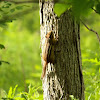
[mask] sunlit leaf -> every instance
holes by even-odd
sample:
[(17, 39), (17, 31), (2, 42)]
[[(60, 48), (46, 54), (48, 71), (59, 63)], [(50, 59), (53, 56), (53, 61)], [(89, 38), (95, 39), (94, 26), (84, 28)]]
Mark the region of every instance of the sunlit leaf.
[(12, 98), (12, 96), (13, 90), (12, 92), (12, 87), (10, 87), (8, 94), (8, 98)]
[(14, 98), (15, 93), (16, 89), (18, 86), (17, 84), (13, 90), (12, 97)]
[(37, 98), (39, 97), (39, 93), (37, 91), (34, 93), (34, 97)]
[(55, 4), (54, 8), (54, 12), (59, 16), (63, 13), (69, 8), (71, 7), (69, 5), (57, 3), (58, 4)]
[(100, 67), (99, 69), (99, 74), (100, 72)]

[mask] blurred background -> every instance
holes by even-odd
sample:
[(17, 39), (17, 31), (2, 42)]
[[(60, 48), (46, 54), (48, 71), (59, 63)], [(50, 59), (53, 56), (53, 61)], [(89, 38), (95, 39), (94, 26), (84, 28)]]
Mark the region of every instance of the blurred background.
[[(42, 71), (41, 61), (41, 57), (40, 55), (41, 51), (40, 46), (40, 25), (39, 12), (39, 8), (38, 8), (35, 10), (29, 11), (25, 13), (22, 13), (22, 16), (17, 16), (17, 20), (13, 20), (12, 22), (8, 23), (0, 28), (0, 44), (3, 44), (5, 47), (5, 49), (0, 50), (0, 60), (8, 61), (10, 64), (3, 63), (0, 67), (0, 91), (5, 91), (6, 93), (8, 92), (10, 87), (12, 86), (13, 88), (17, 85), (18, 85), (17, 92), (28, 91), (28, 88), (29, 84), (30, 84), (35, 87), (40, 87), (38, 90), (39, 93), (42, 98), (42, 83), (40, 79)], [(82, 63), (83, 71), (85, 87), (85, 94), (86, 100), (99, 100), (100, 96), (100, 49), (99, 42), (95, 33), (91, 32), (88, 30), (81, 24), (81, 29), (80, 33), (81, 37), (81, 45)], [(85, 24), (99, 33), (99, 37), (100, 35), (100, 15), (97, 14), (93, 12), (88, 17), (84, 19)]]

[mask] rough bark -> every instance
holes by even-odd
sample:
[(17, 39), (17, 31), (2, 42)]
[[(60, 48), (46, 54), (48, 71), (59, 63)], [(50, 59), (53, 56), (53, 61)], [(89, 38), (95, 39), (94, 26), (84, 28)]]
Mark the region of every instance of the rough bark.
[[(53, 9), (54, 5), (54, 3), (49, 1), (48, 2), (44, 2), (41, 0), (40, 3), (40, 21), (41, 29), (40, 27), (41, 33), (41, 48), (43, 52), (45, 40), (45, 36), (48, 32), (52, 30), (54, 33), (56, 39), (58, 36), (58, 42), (56, 46), (55, 47), (55, 61), (54, 65), (49, 63), (46, 70), (46, 74), (44, 78), (43, 79), (43, 86), (44, 96), (44, 100), (70, 100), (70, 99), (69, 95), (73, 95), (75, 98), (79, 98), (79, 100), (84, 100), (84, 85), (82, 72), (81, 67), (82, 67), (81, 60), (80, 41), (80, 27), (79, 23), (76, 22), (74, 18), (71, 14), (71, 10), (68, 10), (64, 13), (58, 18), (57, 17), (54, 13)], [(43, 63), (43, 58), (42, 60), (42, 65)]]

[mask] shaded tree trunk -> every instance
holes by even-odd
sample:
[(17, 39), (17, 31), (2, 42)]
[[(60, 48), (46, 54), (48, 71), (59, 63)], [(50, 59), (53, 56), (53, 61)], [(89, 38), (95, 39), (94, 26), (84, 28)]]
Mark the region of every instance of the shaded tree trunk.
[[(44, 96), (44, 100), (70, 100), (70, 99), (69, 95), (73, 95), (75, 98), (79, 98), (79, 100), (84, 100), (84, 85), (82, 72), (81, 67), (82, 67), (81, 60), (80, 41), (80, 27), (79, 23), (76, 22), (74, 18), (71, 14), (71, 10), (68, 10), (64, 13), (58, 18), (57, 17), (54, 13), (53, 11), (54, 3), (49, 0), (47, 1), (49, 2), (44, 2), (41, 0), (40, 1), (40, 21), (41, 29), (40, 27), (41, 33), (41, 46), (42, 52), (43, 52), (45, 41), (45, 36), (49, 31), (53, 31), (55, 38), (59, 37), (58, 38), (58, 42), (55, 47), (55, 63), (53, 64), (48, 63), (47, 69), (46, 70), (46, 74), (44, 78), (43, 79), (43, 86)], [(44, 63), (42, 58), (42, 64)]]

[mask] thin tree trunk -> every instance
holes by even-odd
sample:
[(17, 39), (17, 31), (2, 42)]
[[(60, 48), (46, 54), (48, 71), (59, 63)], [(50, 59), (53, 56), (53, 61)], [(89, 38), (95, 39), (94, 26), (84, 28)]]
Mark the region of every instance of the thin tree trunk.
[[(41, 48), (43, 52), (45, 41), (45, 36), (49, 31), (53, 31), (55, 38), (59, 37), (58, 38), (58, 42), (55, 46), (55, 62), (56, 63), (52, 64), (49, 63), (46, 70), (46, 74), (44, 78), (43, 79), (43, 86), (44, 96), (44, 100), (70, 100), (70, 99), (69, 95), (73, 95), (75, 98), (79, 98), (79, 100), (84, 100), (84, 85), (82, 72), (81, 67), (82, 67), (81, 60), (80, 41), (80, 26), (71, 15), (71, 10), (69, 10), (64, 13), (58, 18), (57, 17), (54, 13), (53, 11), (54, 3), (49, 0), (46, 2), (40, 1), (40, 21), (41, 29), (40, 27), (41, 33)], [(43, 58), (42, 60), (42, 65), (43, 63)]]

